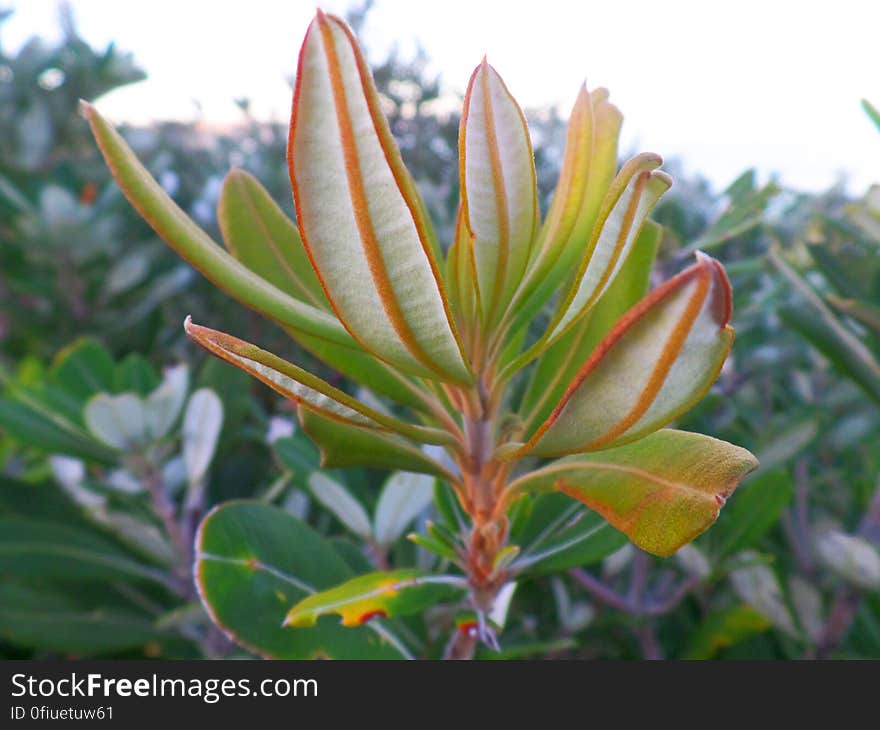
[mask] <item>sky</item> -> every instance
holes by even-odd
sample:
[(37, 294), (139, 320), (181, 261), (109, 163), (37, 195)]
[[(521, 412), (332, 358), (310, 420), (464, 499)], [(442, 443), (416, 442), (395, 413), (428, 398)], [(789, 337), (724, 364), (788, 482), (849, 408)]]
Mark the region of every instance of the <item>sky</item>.
[[(858, 193), (880, 178), (880, 136), (858, 106), (864, 96), (880, 105), (880, 3), (875, 0), (794, 1), (774, 0), (725, 2), (617, 0), (504, 0), (378, 0), (362, 35), (371, 58), (378, 59), (396, 42), (404, 52), (422, 44), (451, 99), (464, 92), (470, 73), (485, 52), (523, 108), (557, 106), (566, 116), (581, 83), (607, 87), (625, 118), (621, 147), (628, 151), (651, 151), (681, 160), (687, 173), (700, 173), (720, 189), (749, 166), (796, 189), (818, 191), (843, 178), (851, 192)], [(196, 99), (205, 120), (223, 124), (240, 118), (233, 99), (248, 96), (258, 117), (286, 120), (290, 105), (288, 81), (295, 71), (297, 51), (317, 5), (311, 0), (212, 0), (72, 0), (81, 36), (98, 45), (114, 40), (120, 49), (131, 51), (150, 79), (105, 96), (97, 106), (113, 120), (196, 119)], [(17, 11), (1, 30), (5, 48), (14, 50), (33, 34), (57, 38), (55, 0), (4, 0)], [(351, 0), (323, 0), (323, 10), (343, 14)]]

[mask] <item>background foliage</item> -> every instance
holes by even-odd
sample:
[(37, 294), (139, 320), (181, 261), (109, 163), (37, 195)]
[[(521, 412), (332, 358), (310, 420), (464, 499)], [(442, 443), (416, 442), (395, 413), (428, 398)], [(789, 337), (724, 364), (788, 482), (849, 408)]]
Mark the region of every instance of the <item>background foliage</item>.
[[(70, 14), (62, 13), (63, 40), (53, 47), (36, 38), (12, 56), (0, 49), (0, 599), (0, 656), (231, 656), (241, 654), (206, 618), (191, 585), (190, 551), (197, 519), (217, 502), (254, 497), (287, 513), (287, 529), (314, 541), (329, 582), (380, 569), (441, 563), (458, 517), (450, 495), (434, 479), (360, 469), (318, 471), (315, 448), (296, 429), (288, 407), (240, 372), (203, 356), (185, 341), (180, 314), (225, 321), (225, 328), (338, 380), (274, 329), (223, 296), (167, 250), (122, 198), (98, 154), (76, 105), (144, 77), (132, 58), (114, 47), (95, 49), (79, 37)], [(501, 652), (483, 651), (488, 657), (880, 657), (880, 187), (851, 200), (839, 188), (814, 196), (761, 183), (747, 171), (718, 195), (704, 181), (680, 178), (653, 217), (665, 226), (656, 273), (657, 281), (679, 270), (695, 248), (709, 251), (725, 263), (734, 285), (737, 343), (713, 392), (677, 425), (745, 445), (761, 459), (761, 469), (739, 489), (712, 530), (669, 560), (656, 560), (610, 535), (559, 554), (518, 587), (506, 615)], [(233, 135), (175, 122), (124, 131), (130, 144), (177, 203), (212, 233), (221, 180), (232, 165), (253, 173), (292, 216), (284, 153), (286, 129), (254, 120), (241, 99), (242, 123)], [(395, 53), (373, 65), (385, 112), (444, 241), (450, 241), (457, 197), (457, 116), (435, 112), (441, 80), (427, 77), (423, 53), (407, 59)], [(530, 112), (543, 209), (547, 207), (564, 140), (564, 122), (552, 110)], [(572, 534), (590, 529), (590, 514), (576, 522), (552, 496), (530, 501), (512, 527), (522, 545), (540, 538), (541, 526), (557, 519)], [(438, 656), (452, 617), (438, 609), (393, 627), (420, 656)], [(365, 627), (354, 640), (338, 640), (336, 627), (319, 622), (315, 639), (289, 651), (372, 657), (378, 644)], [(369, 8), (364, 5), (348, 17), (356, 30)], [(404, 538), (415, 525), (424, 536), (418, 546)], [(227, 526), (215, 521), (218, 550)], [(880, 120), (868, 103), (865, 124)]]

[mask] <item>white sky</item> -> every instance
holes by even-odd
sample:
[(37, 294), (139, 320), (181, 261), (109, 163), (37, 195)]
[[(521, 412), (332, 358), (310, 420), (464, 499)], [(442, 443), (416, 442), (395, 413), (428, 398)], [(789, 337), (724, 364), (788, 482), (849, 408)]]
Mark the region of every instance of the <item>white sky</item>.
[[(623, 149), (645, 149), (683, 160), (688, 171), (702, 173), (721, 187), (748, 166), (757, 166), (764, 177), (776, 171), (784, 183), (805, 190), (820, 190), (845, 174), (853, 193), (880, 179), (880, 138), (858, 106), (863, 96), (880, 105), (880, 3), (876, 0), (793, 1), (775, 0), (724, 2), (617, 0), (541, 0), (493, 2), (486, 0), (378, 0), (363, 36), (372, 57), (377, 58), (396, 40), (405, 50), (420, 40), (451, 93), (462, 93), (471, 71), (485, 52), (523, 107), (558, 105), (567, 113), (581, 81), (606, 86), (625, 116)], [(119, 48), (132, 51), (150, 80), (107, 96), (98, 106), (116, 121), (195, 117), (194, 99), (199, 99), (208, 120), (227, 121), (239, 118), (231, 99), (247, 95), (259, 115), (286, 119), (291, 97), (285, 79), (294, 73), (299, 45), (316, 6), (312, 0), (251, 0), (200, 2), (193, 0), (73, 0), (81, 35), (95, 44), (115, 40)], [(1, 32), (6, 48), (17, 48), (30, 34), (56, 35), (55, 0), (10, 0), (17, 11)], [(349, 0), (323, 0), (323, 9), (342, 14)]]

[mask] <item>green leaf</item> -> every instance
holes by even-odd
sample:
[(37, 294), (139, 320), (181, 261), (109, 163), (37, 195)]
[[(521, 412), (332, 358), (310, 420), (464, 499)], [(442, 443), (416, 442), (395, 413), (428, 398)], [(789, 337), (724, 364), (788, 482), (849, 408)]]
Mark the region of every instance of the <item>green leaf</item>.
[(411, 533), (406, 537), (412, 543), (440, 557), (454, 562), (458, 562), (459, 558), (453, 546), (447, 541), (438, 537), (433, 534), (427, 534)]
[(246, 172), (234, 168), (225, 178), (218, 203), (218, 220), (225, 244), (232, 255), (255, 273), (281, 290), (316, 307), (330, 309), (327, 301), (295, 226), (257, 180)]
[(352, 577), (350, 568), (328, 543), (310, 528), (283, 510), (259, 503), (232, 502), (215, 509), (203, 519), (196, 542), (197, 583), (202, 601), (215, 623), (247, 649), (267, 658), (296, 659), (325, 657), (345, 659), (400, 658), (402, 652), (382, 638), (375, 624), (347, 630), (334, 622), (319, 622), (313, 627), (301, 629), (283, 627), (282, 623), (291, 606), (309, 595), (332, 587)]
[(376, 617), (384, 618), (418, 613), (437, 603), (460, 595), (467, 585), (464, 578), (426, 574), (416, 570), (403, 569), (387, 572), (378, 572), (359, 576), (331, 589), (316, 593), (302, 600), (293, 607), (285, 618), (285, 626), (300, 627), (313, 627), (321, 616), (332, 613), (340, 616), (342, 625), (348, 627), (360, 626)]
[(880, 262), (877, 255), (877, 248), (880, 244), (863, 241), (858, 231), (851, 226), (835, 221), (828, 221), (827, 237), (821, 244), (817, 243), (807, 246), (810, 257), (840, 297), (866, 302), (875, 301), (880, 297)]
[(76, 341), (62, 350), (56, 357), (51, 370), (53, 380), (79, 399), (83, 403), (94, 394), (101, 392), (114, 392), (114, 362), (109, 352), (95, 340), (84, 338)]
[(333, 308), (361, 346), (405, 373), (469, 384), (473, 378), (466, 363), (451, 318), (431, 240), (434, 236), (381, 109), (379, 97), (354, 37), (342, 21), (319, 11), (303, 42), (296, 79), (289, 139), (288, 159), (300, 234)]
[[(608, 101), (608, 90), (599, 88), (589, 92), (589, 111), (580, 95), (570, 118), (563, 167), (550, 211), (536, 249), (536, 254), (512, 308), (515, 312), (512, 331), (523, 330), (577, 268), (582, 254), (590, 243), (603, 202), (617, 171), (619, 135), (623, 117), (619, 110)], [(567, 235), (563, 237), (570, 219), (570, 206), (580, 191), (581, 197), (577, 202), (576, 216)], [(557, 218), (554, 213), (558, 198), (565, 201), (562, 214)]]
[(658, 556), (668, 556), (703, 532), (717, 519), (720, 509), (742, 478), (757, 466), (755, 458), (745, 449), (704, 435), (665, 429), (632, 444), (599, 452), (565, 457), (520, 478), (508, 485), (509, 493), (559, 491), (585, 504), (630, 538), (640, 548)]
[(499, 652), (481, 647), (477, 651), (476, 658), (480, 660), (501, 661), (514, 660), (522, 660), (532, 658), (542, 658), (551, 655), (577, 649), (579, 643), (574, 639), (569, 637), (541, 642), (530, 642), (507, 644)]
[(528, 519), (515, 530), (511, 530), (510, 540), (520, 546), (520, 554), (511, 566), (512, 572), (541, 575), (597, 563), (627, 543), (626, 536), (609, 525), (598, 513), (585, 509), (563, 494), (542, 494), (535, 497), (526, 495), (520, 499), (534, 501), (530, 507)]
[(39, 650), (94, 655), (142, 647), (147, 643), (167, 638), (166, 634), (158, 630), (149, 616), (113, 601), (108, 594), (87, 595), (82, 591), (43, 586), (37, 587), (9, 582), (0, 583), (0, 636), (12, 643)]
[(106, 392), (132, 392), (140, 396), (145, 396), (159, 386), (161, 381), (149, 361), (137, 353), (130, 353), (115, 367), (113, 378), (113, 387), (102, 389)]
[(450, 479), (450, 473), (438, 462), (430, 458), (415, 444), (394, 434), (332, 419), (301, 403), (298, 413), (302, 429), (317, 446), (321, 454), (321, 466), (325, 468), (360, 466), (400, 470), (429, 474)]
[(875, 305), (857, 300), (829, 296), (828, 299), (836, 310), (846, 315), (851, 317), (874, 332), (880, 338), (880, 306)]
[(362, 385), (401, 404), (417, 410), (425, 411), (425, 396), (421, 393), (420, 388), (412, 378), (396, 371), (391, 366), (359, 348), (355, 349), (337, 344), (289, 329), (287, 333), (306, 350), (349, 379)]
[(37, 383), (32, 386), (19, 387), (18, 383), (10, 389), (10, 393), (20, 401), (33, 407), (41, 413), (45, 414), (51, 419), (60, 423), (65, 421), (79, 428), (84, 427), (83, 414), (84, 402), (77, 396), (73, 394), (64, 387), (56, 383), (50, 377), (43, 382)]
[(809, 285), (782, 257), (776, 250), (771, 249), (768, 255), (770, 261), (800, 295), (801, 306), (791, 305), (783, 307), (779, 314), (785, 322), (798, 331), (840, 370), (860, 386), (873, 399), (880, 402), (880, 363), (868, 349), (838, 318)]
[(599, 345), (577, 374), (553, 412), (524, 445), (506, 445), (505, 456), (521, 456), (529, 453), (540, 456), (555, 456), (607, 448), (636, 440), (662, 427), (692, 407), (709, 389), (717, 377), (733, 341), (733, 331), (728, 324), (731, 313), (730, 285), (720, 263), (699, 253), (697, 263), (661, 285), (629, 311)]
[(472, 74), (465, 96), (459, 134), (460, 181), (462, 221), (468, 230), (482, 307), (483, 320), (494, 323), (505, 310), (526, 270), (540, 217), (537, 195), (535, 166), (529, 133), (523, 113), (496, 71), (485, 59)]
[(431, 503), (434, 495), (434, 485), (436, 480), (431, 476), (406, 472), (395, 472), (386, 481), (378, 500), (374, 517), (374, 538), (379, 545), (388, 546), (397, 540), (404, 532), (411, 522), (424, 512)]
[(99, 536), (97, 532), (34, 519), (2, 517), (0, 521), (0, 572), (25, 578), (36, 577), (87, 580), (144, 580), (165, 584), (164, 575), (152, 567), (142, 564), (116, 544)]
[(303, 369), (256, 346), (221, 332), (197, 325), (187, 318), (184, 325), (187, 334), (198, 344), (214, 355), (247, 372), (298, 405), (303, 405), (339, 422), (368, 429), (391, 431), (424, 443), (449, 443), (454, 439), (447, 432), (406, 422), (371, 408)]
[(456, 493), (450, 485), (441, 479), (435, 482), (434, 491), (434, 505), (438, 513), (447, 527), (454, 531), (460, 530), (466, 523), (465, 517)]
[(365, 551), (362, 540), (354, 540), (347, 536), (335, 536), (328, 539), (328, 542), (333, 548), (345, 561), (354, 574), (359, 574), (368, 573), (375, 570), (375, 565)]
[(0, 476), (0, 515), (48, 520), (69, 525), (82, 525), (87, 524), (81, 512), (57, 487), (54, 483), (31, 483)]
[(363, 539), (370, 539), (372, 535), (372, 528), (368, 514), (361, 504), (352, 496), (344, 486), (320, 472), (311, 473), (308, 481), (310, 490), (317, 501), (332, 513), (353, 533)]
[(195, 391), (188, 401), (184, 415), (181, 434), (183, 458), (186, 465), (188, 480), (191, 485), (200, 483), (204, 477), (215, 453), (223, 422), (223, 403), (212, 389), (202, 388)]
[(784, 464), (789, 461), (800, 453), (815, 440), (819, 432), (819, 424), (817, 419), (811, 419), (788, 426), (780, 433), (776, 434), (764, 442), (758, 455), (763, 469), (769, 469)]
[(861, 102), (862, 108), (880, 132), (880, 113), (867, 99), (862, 99)]
[(710, 659), (716, 656), (718, 652), (737, 643), (769, 629), (771, 625), (765, 616), (744, 603), (736, 606), (717, 610), (708, 616), (690, 637), (682, 658), (687, 659)]
[(651, 221), (647, 221), (629, 255), (605, 294), (585, 317), (545, 351), (535, 366), (519, 410), (529, 431), (536, 424), (545, 421), (564, 393), (567, 386), (590, 355), (613, 328), (620, 318), (644, 296), (648, 289), (650, 274), (656, 254), (662, 229)]
[(83, 110), (106, 162), (127, 199), (163, 239), (183, 258), (221, 289), (247, 306), (286, 326), (339, 344), (357, 347), (351, 337), (333, 315), (304, 303), (286, 294), (254, 273), (219, 246), (181, 210), (150, 175), (115, 129), (89, 104), (82, 102)]
[(644, 222), (656, 203), (672, 184), (671, 178), (656, 169), (663, 162), (659, 156), (646, 153), (635, 157), (624, 165), (608, 193), (591, 240), (583, 254), (568, 291), (560, 301), (555, 315), (543, 338), (545, 347), (559, 337), (580, 317), (589, 312), (606, 291), (620, 271), (635, 243)]
[(89, 400), (84, 413), (86, 424), (91, 434), (102, 443), (112, 448), (124, 451), (136, 450), (145, 446), (150, 440), (146, 415), (143, 400), (134, 394), (126, 393), (115, 395), (100, 393)]
[(29, 448), (33, 448), (48, 453), (61, 453), (103, 463), (112, 463), (117, 459), (114, 451), (90, 437), (87, 432), (56, 414), (48, 412), (35, 401), (26, 404), (10, 398), (0, 398), (0, 425), (17, 441)]
[(739, 488), (735, 498), (727, 506), (715, 527), (710, 534), (710, 543), (713, 554), (718, 557), (724, 557), (755, 546), (778, 522), (793, 496), (793, 484), (789, 473), (782, 468), (771, 471), (761, 471)]
[(273, 446), (277, 455), (284, 467), (292, 472), (295, 483), (305, 484), (309, 474), (321, 467), (321, 455), (314, 443), (306, 437), (302, 430), (298, 430), (294, 435), (277, 439)]
[(747, 233), (762, 224), (768, 204), (780, 192), (780, 188), (772, 183), (760, 188), (755, 187), (754, 171), (749, 171), (736, 180), (726, 191), (729, 201), (728, 206), (704, 233), (695, 241), (684, 249), (683, 253), (691, 253), (697, 251), (708, 251)]
[(35, 216), (39, 214), (31, 203), (27, 198), (6, 176), (0, 175), (0, 193), (7, 201), (21, 212)]
[(821, 313), (794, 306), (784, 306), (779, 313), (784, 322), (798, 332), (823, 355), (829, 360), (836, 369), (855, 383), (870, 397), (876, 402), (880, 402), (880, 363), (861, 342), (854, 337), (837, 319), (823, 318)]

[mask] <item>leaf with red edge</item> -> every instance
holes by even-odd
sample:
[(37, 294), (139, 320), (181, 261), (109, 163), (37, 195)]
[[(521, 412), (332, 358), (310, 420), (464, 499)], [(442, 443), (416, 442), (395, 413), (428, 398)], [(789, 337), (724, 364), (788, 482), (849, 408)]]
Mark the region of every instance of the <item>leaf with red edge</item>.
[(305, 247), (333, 309), (350, 333), (365, 349), (406, 373), (465, 384), (472, 381), (451, 317), (434, 248), (430, 224), (380, 108), (379, 98), (367, 65), (352, 34), (343, 21), (319, 11), (308, 30), (299, 56), (288, 149), (288, 160), (299, 229)]
[(658, 155), (643, 153), (629, 160), (623, 167), (606, 194), (588, 245), (584, 248), (568, 289), (562, 294), (554, 315), (544, 334), (525, 352), (507, 366), (507, 372), (512, 372), (526, 364), (544, 351), (591, 311), (613, 283), (639, 238), (639, 234), (646, 219), (656, 203), (672, 184), (671, 177), (656, 169), (663, 161)]
[(82, 102), (81, 106), (104, 158), (121, 190), (132, 205), (167, 244), (215, 285), (250, 308), (285, 326), (323, 340), (351, 347), (357, 345), (333, 314), (303, 302), (287, 294), (242, 264), (209, 237), (168, 195), (137, 158), (116, 130), (89, 104)]
[(661, 285), (628, 312), (596, 349), (581, 369), (552, 413), (524, 445), (505, 447), (505, 455), (525, 455), (554, 456), (608, 448), (636, 440), (662, 427), (687, 410), (705, 394), (717, 377), (732, 344), (734, 333), (728, 324), (731, 314), (731, 291), (726, 275), (718, 262), (698, 253), (697, 263)]
[(544, 352), (535, 366), (521, 404), (518, 409), (529, 432), (548, 417), (583, 364), (623, 315), (647, 293), (651, 271), (660, 239), (660, 227), (649, 220), (639, 234), (639, 238), (607, 292), (589, 313)]
[(472, 248), (484, 318), (492, 323), (502, 314), (523, 277), (529, 259), (539, 220), (534, 159), (528, 130), (523, 113), (496, 71), (485, 59), (472, 74), (465, 97), (459, 136), (460, 179), (463, 222), (472, 237)]
[(563, 458), (518, 479), (509, 486), (512, 493), (560, 491), (583, 503), (600, 514), (614, 527), (623, 532), (639, 547), (655, 555), (668, 556), (703, 532), (715, 522), (724, 503), (744, 477), (758, 466), (757, 459), (745, 449), (704, 435), (668, 429), (664, 429), (634, 443), (590, 454), (579, 454)]
[(590, 242), (601, 205), (617, 172), (618, 140), (623, 118), (620, 112), (610, 101), (607, 89), (599, 88), (589, 92), (582, 87), (570, 116), (562, 169), (548, 214), (534, 248), (527, 274), (513, 304), (514, 331), (527, 325), (577, 267), (577, 263)]
[(371, 408), (301, 368), (258, 347), (230, 335), (195, 324), (188, 317), (184, 326), (187, 333), (194, 341), (216, 356), (254, 376), (277, 392), (298, 404), (303, 404), (330, 419), (371, 429), (394, 432), (424, 443), (449, 443), (453, 437), (444, 431), (411, 424)]

